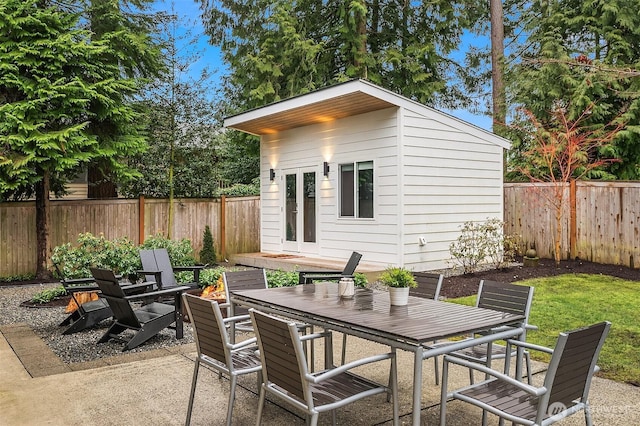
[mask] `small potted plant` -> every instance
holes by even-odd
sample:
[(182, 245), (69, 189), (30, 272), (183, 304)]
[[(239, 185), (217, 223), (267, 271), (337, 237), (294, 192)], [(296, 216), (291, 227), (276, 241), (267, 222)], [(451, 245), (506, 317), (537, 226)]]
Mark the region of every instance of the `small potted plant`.
[(417, 287), (417, 283), (411, 271), (402, 267), (392, 267), (390, 266), (384, 271), (380, 277), (380, 282), (388, 287), (390, 296), (391, 305), (396, 306), (402, 306), (407, 304), (410, 287), (411, 288)]

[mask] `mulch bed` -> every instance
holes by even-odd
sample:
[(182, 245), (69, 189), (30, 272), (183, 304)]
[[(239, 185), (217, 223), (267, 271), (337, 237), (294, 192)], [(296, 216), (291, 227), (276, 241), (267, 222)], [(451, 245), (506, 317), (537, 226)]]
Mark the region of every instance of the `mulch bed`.
[(539, 264), (533, 267), (516, 266), (502, 269), (496, 269), (470, 274), (449, 277), (444, 279), (441, 292), (441, 296), (452, 298), (468, 296), (476, 294), (481, 279), (505, 282), (512, 282), (535, 278), (554, 276), (565, 274), (598, 274), (617, 277), (628, 280), (640, 281), (640, 269), (632, 269), (624, 266), (600, 264), (577, 259), (561, 261), (558, 267), (552, 259), (540, 259)]

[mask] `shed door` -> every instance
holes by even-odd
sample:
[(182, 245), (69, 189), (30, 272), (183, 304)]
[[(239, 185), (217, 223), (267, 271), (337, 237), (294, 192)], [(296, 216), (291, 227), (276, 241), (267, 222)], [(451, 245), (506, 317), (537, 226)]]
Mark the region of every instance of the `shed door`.
[(317, 171), (311, 167), (303, 169), (297, 169), (285, 170), (284, 201), (284, 250), (288, 251), (310, 253), (317, 252), (316, 229), (317, 195)]

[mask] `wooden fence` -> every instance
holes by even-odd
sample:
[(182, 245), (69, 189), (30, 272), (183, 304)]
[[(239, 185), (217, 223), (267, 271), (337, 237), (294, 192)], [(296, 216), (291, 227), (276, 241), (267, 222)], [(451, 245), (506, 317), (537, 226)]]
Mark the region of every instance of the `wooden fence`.
[[(51, 202), (50, 241), (52, 247), (68, 242), (75, 242), (80, 233), (90, 232), (95, 235), (103, 235), (108, 239), (127, 237), (138, 244), (148, 236), (159, 234), (167, 235), (169, 204), (167, 199), (141, 199), (78, 200), (56, 200)], [(174, 204), (174, 220), (170, 235), (174, 239), (189, 238), (196, 254), (201, 250), (205, 226), (210, 225), (217, 254), (222, 257), (237, 253), (260, 251), (260, 238), (259, 219), (260, 201), (258, 197), (226, 198), (220, 199), (177, 199)], [(0, 277), (34, 273), (36, 264), (35, 202), (30, 202), (0, 203)]]
[[(599, 182), (587, 181), (564, 186), (564, 203), (562, 221), (561, 255), (563, 259), (578, 258), (599, 263), (624, 265), (633, 268), (640, 268), (640, 182)], [(505, 234), (519, 234), (526, 247), (535, 246), (539, 256), (545, 258), (554, 258), (554, 242), (556, 226), (555, 211), (548, 201), (553, 189), (553, 184), (515, 184), (511, 183), (504, 186)]]
[[(562, 221), (562, 257), (582, 259), (607, 264), (618, 264), (640, 269), (640, 182), (579, 182), (573, 187), (567, 186), (564, 190), (566, 201)], [(88, 232), (111, 239), (125, 236), (138, 243), (147, 236), (159, 233), (166, 235), (169, 204), (166, 199), (133, 199), (52, 201), (50, 237), (52, 247), (76, 240), (79, 233)], [(208, 224), (212, 231), (217, 254), (224, 256), (239, 253), (256, 252), (260, 250), (260, 197), (244, 197), (221, 199), (180, 199), (175, 201), (175, 218), (171, 233), (173, 239), (190, 238), (196, 254), (201, 248), (204, 229)], [(504, 185), (505, 234), (519, 234), (526, 248), (534, 245), (540, 257), (553, 258), (556, 223), (553, 210), (545, 197), (554, 187), (549, 184), (534, 185), (509, 183)], [(35, 206), (33, 202), (0, 203), (0, 277), (35, 272)]]

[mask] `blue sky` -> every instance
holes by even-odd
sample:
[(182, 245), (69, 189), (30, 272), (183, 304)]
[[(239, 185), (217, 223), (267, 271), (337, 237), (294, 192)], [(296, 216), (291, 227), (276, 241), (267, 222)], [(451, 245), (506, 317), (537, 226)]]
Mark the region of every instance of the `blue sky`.
[[(199, 74), (203, 68), (208, 67), (210, 72), (214, 72), (214, 80), (223, 76), (226, 71), (226, 67), (222, 60), (221, 52), (219, 48), (208, 43), (208, 37), (204, 34), (204, 30), (200, 16), (199, 5), (192, 0), (174, 0), (176, 11), (182, 16), (191, 20), (194, 26), (190, 29), (194, 36), (198, 35), (198, 45), (203, 51), (200, 60), (190, 66), (190, 71), (195, 74)], [(476, 125), (484, 129), (491, 130), (492, 121), (490, 117), (475, 115), (465, 110), (445, 110), (447, 113)], [(158, 10), (171, 10), (171, 0), (156, 0), (155, 7)], [(473, 36), (465, 37), (463, 42), (465, 46), (472, 43), (476, 45), (488, 42), (474, 35)]]

